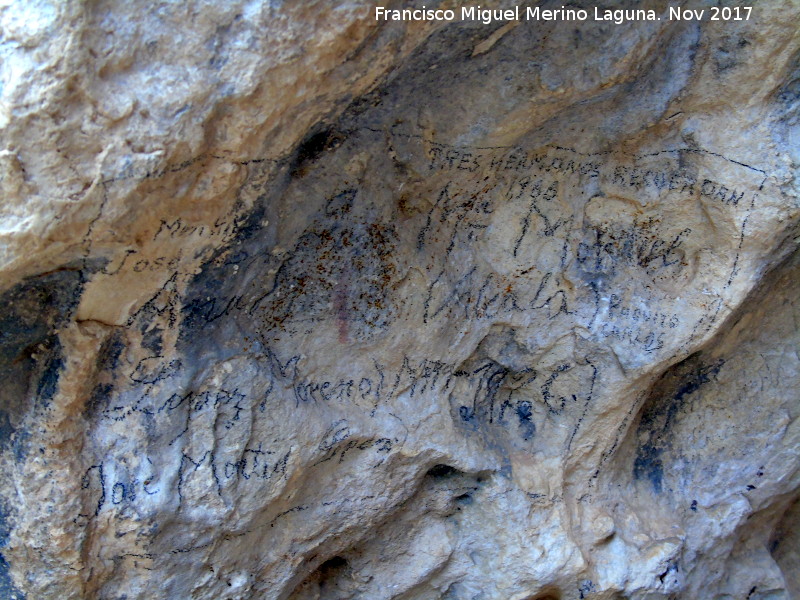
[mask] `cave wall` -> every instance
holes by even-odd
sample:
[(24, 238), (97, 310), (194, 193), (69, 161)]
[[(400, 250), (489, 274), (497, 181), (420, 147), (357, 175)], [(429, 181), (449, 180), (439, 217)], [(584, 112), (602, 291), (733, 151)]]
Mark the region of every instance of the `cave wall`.
[(0, 292), (6, 310), (0, 319), (0, 464), (0, 592), (13, 599), (93, 598), (505, 600), (659, 598), (770, 599), (798, 597), (800, 318), (798, 139), (800, 4), (792, 0), (759, 4), (745, 21), (442, 23), (376, 22), (368, 2), (16, 3), (3, 8)]

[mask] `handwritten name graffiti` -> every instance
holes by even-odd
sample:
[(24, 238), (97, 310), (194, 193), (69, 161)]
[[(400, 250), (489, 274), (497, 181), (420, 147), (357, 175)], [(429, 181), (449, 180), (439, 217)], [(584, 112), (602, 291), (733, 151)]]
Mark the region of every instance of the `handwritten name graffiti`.
[(324, 457), (317, 461), (314, 466), (330, 461), (338, 457), (338, 463), (343, 463), (351, 450), (363, 451), (374, 448), (378, 454), (389, 454), (397, 441), (389, 438), (372, 436), (365, 438), (353, 435), (346, 419), (342, 419), (335, 422), (328, 428), (318, 446), (318, 450), (326, 452)]
[[(592, 325), (599, 339), (656, 353), (666, 347), (674, 330), (685, 325), (677, 313), (645, 308), (648, 298), (617, 285), (642, 276), (676, 278), (689, 269), (688, 253), (701, 227), (675, 228), (642, 214), (623, 219), (588, 219), (591, 198), (602, 198), (596, 215), (613, 215), (614, 202), (628, 202), (637, 209), (647, 203), (707, 202), (742, 226), (753, 201), (751, 188), (724, 183), (699, 168), (681, 169), (674, 157), (651, 157), (623, 165), (613, 156), (584, 157), (562, 148), (538, 152), (502, 149), (484, 152), (435, 146), (431, 154), (430, 203), (401, 228), (366, 217), (356, 207), (360, 191), (352, 186), (330, 195), (318, 217), (280, 258), (253, 257), (269, 267), (231, 296), (199, 295), (189, 303), (183, 301), (178, 271), (128, 320), (128, 327), (147, 334), (175, 329), (191, 315), (201, 326), (235, 314), (253, 324), (248, 332), (261, 341), (257, 361), (264, 386), (223, 384), (178, 391), (184, 366), (180, 358), (168, 358), (158, 335), (148, 356), (131, 366), (126, 382), (93, 401), (93, 414), (112, 427), (133, 418), (157, 423), (159, 443), (180, 454), (180, 461), (150, 475), (129, 475), (110, 459), (87, 470), (83, 483), (89, 500), (81, 515), (92, 515), (105, 506), (124, 506), (177, 486), (178, 497), (193, 478), (208, 475), (220, 494), (232, 483), (273, 485), (287, 474), (296, 451), (292, 446), (256, 435), (237, 439), (257, 421), (271, 419), (276, 405), (353, 404), (373, 411), (401, 396), (425, 403), (431, 396), (450, 398), (453, 416), (466, 427), (501, 426), (518, 444), (535, 440), (543, 420), (563, 416), (578, 430), (592, 397), (597, 370), (589, 360), (567, 360), (518, 372), (488, 360), (466, 366), (404, 355), (400, 368), (389, 369), (377, 355), (371, 366), (351, 375), (330, 377), (308, 373), (300, 355), (281, 358), (270, 347), (270, 332), (280, 328), (292, 335), (296, 324), (330, 320), (341, 344), (372, 330), (389, 328), (400, 317), (399, 298), (392, 298), (399, 277), (398, 248), (413, 250), (403, 266), (423, 272), (423, 298), (413, 306), (422, 325), (458, 319), (472, 321), (510, 318), (564, 319), (568, 325)], [(320, 441), (318, 461), (343, 461), (358, 452), (391, 453), (398, 443), (394, 438), (356, 435), (341, 422)], [(198, 228), (177, 220), (163, 220), (153, 235), (154, 242), (207, 236), (229, 241), (239, 226), (236, 220), (219, 220), (211, 226)], [(168, 256), (146, 258), (129, 251), (116, 270), (142, 273), (178, 267)], [(216, 438), (229, 440), (231, 453), (211, 449)], [(603, 302), (608, 302), (602, 322), (593, 322)], [(495, 269), (492, 258), (512, 266)], [(575, 272), (588, 284), (575, 286)]]
[[(593, 328), (602, 297), (618, 291), (621, 282), (639, 284), (641, 293), (654, 282), (658, 292), (679, 290), (692, 280), (707, 223), (675, 228), (668, 219), (658, 220), (662, 207), (706, 204), (742, 229), (765, 172), (710, 152), (686, 148), (631, 155), (622, 151), (591, 153), (553, 145), (536, 149), (455, 147), (395, 132), (391, 135), (419, 141), (427, 152), (420, 179), (402, 183), (396, 219), (364, 207), (372, 201), (355, 180), (315, 181), (317, 170), (296, 177), (313, 180), (302, 189), (329, 191), (314, 221), (278, 253), (248, 247), (249, 258), (229, 274), (248, 282), (232, 292), (197, 294), (184, 301), (179, 292), (195, 275), (177, 272), (186, 249), (162, 250), (146, 256), (132, 249), (108, 266), (106, 274), (174, 272), (164, 289), (138, 312), (137, 321), (160, 318), (167, 329), (190, 322), (200, 327), (231, 315), (264, 339), (272, 341), (312, 332), (318, 322), (330, 327), (342, 344), (371, 340), (408, 319), (435, 327), (454, 317), (471, 321), (504, 318), (542, 322), (559, 317)], [(229, 215), (204, 224), (188, 222), (186, 218), (162, 218), (149, 234), (157, 245), (173, 247), (195, 237), (223, 245), (233, 241), (247, 221), (246, 215)], [(586, 217), (593, 196), (621, 198), (643, 210), (634, 219), (598, 223)], [(616, 322), (604, 328), (601, 336), (655, 351), (663, 347), (665, 335)], [(417, 271), (423, 274), (424, 298), (400, 297), (404, 279)], [(307, 391), (317, 396), (331, 392), (327, 389)], [(741, 182), (726, 179), (741, 176)]]
[(185, 238), (189, 237), (210, 238), (218, 238), (223, 242), (230, 241), (241, 229), (247, 222), (247, 216), (241, 216), (237, 218), (229, 218), (223, 217), (217, 218), (212, 225), (196, 225), (184, 222), (181, 218), (170, 220), (161, 219), (159, 227), (152, 239), (167, 238)]
[(534, 170), (547, 173), (575, 174), (591, 178), (599, 177), (602, 162), (591, 158), (582, 158), (575, 156), (553, 155), (549, 152), (530, 152), (520, 149), (496, 148), (488, 148), (484, 150), (463, 149), (439, 145), (433, 145), (430, 152), (431, 158), (429, 165), (430, 170), (460, 170), (472, 173), (487, 167), (493, 171), (511, 171), (526, 172)]
[[(310, 403), (353, 402), (374, 408), (382, 402), (389, 402), (401, 394), (416, 398), (428, 393), (440, 394), (449, 392), (459, 380), (467, 381), (468, 387), (481, 391), (483, 385), (480, 373), (488, 367), (489, 363), (477, 370), (464, 370), (453, 364), (426, 358), (416, 359), (404, 356), (400, 367), (392, 372), (375, 360), (372, 369), (357, 376), (321, 379), (304, 375), (300, 355), (295, 355), (286, 360), (281, 359), (274, 351), (268, 349), (259, 359), (261, 378), (264, 382), (263, 391), (258, 396), (241, 391), (239, 387), (228, 389), (223, 387), (187, 392), (158, 393), (157, 388), (150, 385), (139, 391), (135, 401), (126, 405), (108, 399), (106, 406), (98, 407), (100, 416), (104, 419), (121, 422), (136, 414), (151, 416), (167, 416), (181, 414), (178, 422), (185, 423), (185, 416), (198, 416), (205, 412), (225, 412), (215, 418), (226, 430), (236, 426), (243, 411), (267, 412), (273, 402), (293, 401), (296, 407)], [(158, 370), (163, 374), (171, 370), (170, 376), (176, 376), (181, 364), (173, 361)]]
[[(255, 484), (271, 483), (277, 480), (284, 480), (288, 477), (287, 468), (294, 449), (284, 450), (266, 450), (260, 441), (255, 448), (244, 448), (240, 454), (241, 458), (232, 460), (220, 459), (210, 449), (198, 457), (183, 453), (178, 464), (162, 472), (152, 467), (152, 462), (148, 457), (147, 462), (151, 468), (149, 474), (143, 479), (126, 476), (125, 470), (111, 460), (88, 468), (82, 478), (81, 489), (88, 491), (86, 507), (74, 520), (77, 524), (85, 525), (104, 510), (115, 507), (124, 508), (147, 496), (159, 496), (171, 480), (175, 481), (173, 491), (181, 501), (183, 497), (184, 487), (190, 477), (202, 468), (209, 469), (218, 492), (221, 496), (224, 486), (239, 482), (249, 482)], [(105, 474), (109, 469), (117, 471), (114, 477), (109, 481)], [(387, 446), (382, 443), (379, 451), (391, 451), (391, 443)], [(366, 444), (361, 450), (369, 448), (372, 444)], [(171, 477), (174, 471), (178, 478)]]
[[(390, 370), (375, 361), (372, 369), (358, 376), (318, 380), (304, 375), (300, 355), (283, 360), (270, 350), (262, 359), (268, 381), (262, 393), (255, 394), (225, 387), (170, 394), (160, 398), (149, 390), (128, 407), (109, 406), (100, 414), (111, 422), (125, 421), (138, 413), (143, 419), (158, 418), (154, 427), (174, 432), (153, 438), (180, 449), (179, 460), (171, 466), (157, 466), (148, 458), (132, 471), (112, 457), (87, 469), (82, 480), (82, 489), (86, 490), (85, 505), (76, 522), (85, 523), (105, 509), (126, 506), (153, 495), (175, 493), (180, 500), (193, 478), (201, 476), (212, 482), (220, 495), (231, 484), (261, 485), (286, 480), (296, 449), (284, 442), (259, 440), (258, 418), (270, 419), (276, 406), (294, 402), (295, 408), (312, 403), (365, 402), (368, 408), (401, 395), (413, 399), (447, 396), (464, 422), (496, 423), (524, 442), (536, 437), (536, 420), (544, 415), (578, 414), (591, 400), (596, 370), (589, 362), (578, 363), (570, 361), (515, 372), (489, 359), (462, 366), (426, 358), (404, 357), (399, 369)], [(316, 465), (331, 461), (341, 463), (354, 453), (372, 452), (379, 456), (391, 453), (401, 441), (397, 438), (359, 435), (344, 418), (332, 423), (318, 441)], [(204, 427), (214, 430), (212, 438), (194, 430)], [(212, 445), (204, 450), (202, 439)]]
[(632, 345), (637, 346), (647, 352), (658, 350), (664, 347), (666, 336), (681, 324), (681, 319), (677, 313), (669, 313), (651, 309), (644, 306), (632, 306), (628, 304), (618, 294), (612, 294), (609, 299), (608, 311), (606, 319), (601, 328), (601, 335), (606, 338), (611, 338), (628, 342)]
[[(574, 218), (570, 208), (558, 200), (564, 185), (550, 176), (536, 178), (515, 175), (509, 178), (482, 177), (479, 181), (448, 180), (438, 194), (416, 235), (416, 248), (430, 278), (423, 306), (422, 321), (426, 323), (453, 317), (471, 320), (488, 319), (504, 315), (542, 311), (549, 319), (560, 313), (569, 314), (570, 295), (561, 285), (557, 270), (565, 267), (569, 245), (567, 237)], [(487, 244), (492, 252), (507, 252), (518, 268), (512, 273), (499, 273), (473, 255), (465, 255), (462, 249), (471, 247), (478, 242)], [(466, 159), (455, 151), (438, 156), (447, 164)], [(460, 249), (458, 256), (453, 256), (456, 248)]]
[(640, 267), (650, 274), (672, 267), (677, 271), (687, 266), (684, 253), (681, 247), (687, 236), (691, 234), (692, 229), (684, 228), (671, 238), (663, 238), (658, 227), (652, 218), (642, 222), (635, 222), (630, 226), (604, 228), (600, 227), (590, 228), (593, 240), (579, 243), (577, 251), (577, 263), (588, 272), (603, 273), (613, 273), (621, 266), (629, 265)]
[[(439, 195), (418, 235), (417, 247), (421, 250), (432, 233), (442, 233), (445, 222), (449, 241), (446, 250), (447, 256), (452, 251), (458, 232), (467, 230), (464, 240), (469, 241), (477, 235), (473, 230), (486, 229), (491, 223), (490, 216), (501, 203), (523, 201), (531, 203), (518, 221), (519, 234), (513, 247), (513, 255), (517, 256), (520, 246), (531, 229), (531, 218), (540, 220), (538, 234), (545, 237), (553, 236), (560, 228), (564, 232), (570, 229), (575, 217), (569, 210), (571, 203), (562, 204), (548, 215), (546, 209), (559, 194), (575, 195), (585, 187), (587, 179), (615, 187), (639, 189), (650, 188), (675, 194), (678, 199), (695, 196), (711, 198), (725, 205), (737, 206), (744, 197), (744, 191), (707, 179), (699, 179), (678, 169), (669, 171), (622, 166), (604, 162), (593, 162), (589, 168), (573, 159), (538, 154), (522, 156), (513, 152), (505, 157), (466, 154), (474, 163), (474, 171), (480, 166), (479, 157), (497, 172), (480, 182), (461, 184), (449, 181)], [(611, 242), (628, 247), (637, 246), (640, 266), (647, 266), (656, 258), (672, 263), (674, 259), (671, 255), (683, 239), (692, 232), (691, 228), (684, 229), (674, 240), (649, 239), (658, 234), (654, 218), (636, 222), (628, 231), (617, 232), (613, 239), (598, 241), (603, 246)], [(465, 154), (455, 150), (436, 149), (430, 167), (442, 170), (457, 169)], [(504, 170), (527, 172), (533, 170), (539, 174), (501, 179)], [(497, 194), (497, 187), (504, 187), (504, 194)], [(587, 254), (585, 247), (578, 253)], [(645, 253), (644, 245), (650, 246)]]
[(492, 273), (481, 275), (475, 266), (454, 282), (446, 279), (449, 274), (443, 269), (428, 287), (424, 305), (423, 321), (427, 323), (442, 316), (470, 319), (492, 319), (500, 315), (543, 310), (549, 319), (561, 314), (572, 314), (569, 309), (567, 292), (558, 287), (558, 279), (551, 273), (546, 273), (531, 285), (528, 281), (515, 282)]
[(536, 420), (566, 414), (576, 415), (572, 436), (573, 438), (592, 398), (598, 370), (589, 360), (579, 361), (565, 361), (538, 368), (528, 368), (515, 372), (492, 361), (487, 362), (469, 370), (460, 370), (468, 378), (455, 382), (450, 400), (463, 422), (479, 421), (506, 425), (509, 417), (516, 422), (518, 435), (526, 442), (536, 435)]
[[(428, 143), (430, 176), (446, 180), (438, 192), (431, 195), (431, 203), (417, 232), (416, 247), (425, 257), (429, 280), (423, 311), (423, 323), (452, 318), (472, 320), (510, 317), (513, 313), (553, 318), (561, 314), (592, 327), (600, 307), (600, 294), (607, 295), (622, 281), (641, 283), (641, 302), (652, 294), (683, 289), (693, 278), (709, 224), (702, 215), (677, 228), (661, 213), (681, 207), (690, 213), (697, 206), (707, 206), (735, 224), (742, 232), (766, 177), (765, 171), (709, 152), (693, 149), (672, 150), (634, 156), (610, 152), (587, 156), (569, 148), (553, 147), (535, 151), (505, 148), (458, 148)], [(664, 348), (668, 338), (663, 327), (623, 314), (609, 316), (609, 323), (597, 323), (602, 337), (653, 352)], [(597, 198), (607, 209), (598, 222), (589, 217), (589, 204)], [(742, 183), (722, 182), (714, 173), (715, 166), (742, 177)], [(487, 253), (503, 262), (503, 272), (497, 272), (488, 260), (475, 259), (475, 253)], [(735, 276), (738, 254), (732, 237), (730, 253), (721, 255), (724, 262), (734, 255), (729, 282)], [(574, 279), (572, 268), (589, 284), (590, 291), (565, 283), (564, 279)], [(630, 207), (628, 217), (614, 220), (614, 202)], [(679, 320), (670, 318), (670, 328), (678, 327)]]
[[(653, 218), (671, 206), (704, 206), (707, 218), (727, 218), (726, 231), (736, 232), (731, 248), (741, 247), (746, 219), (755, 201), (753, 184), (733, 182), (738, 168), (714, 170), (712, 159), (668, 152), (636, 158), (619, 153), (587, 155), (562, 147), (540, 150), (456, 148), (434, 144), (419, 181), (402, 182), (411, 200), (364, 209), (368, 194), (352, 181), (314, 181), (302, 189), (321, 190), (318, 215), (272, 249), (273, 233), (242, 241), (237, 235), (247, 220), (233, 215), (195, 226), (184, 218), (164, 218), (146, 234), (153, 252), (128, 250), (102, 273), (146, 278), (167, 271), (166, 283), (126, 321), (125, 341), (146, 351), (121, 353), (122, 367), (103, 367), (105, 378), (92, 400), (90, 418), (109, 442), (108, 452), (84, 466), (77, 523), (84, 525), (99, 516), (147, 515), (150, 508), (204, 502), (228, 506), (230, 498), (244, 494), (276, 496), (304, 468), (334, 468), (364, 459), (374, 468), (399, 451), (405, 442), (379, 427), (388, 410), (444, 404), (463, 435), (485, 435), (519, 451), (536, 451), (541, 444), (572, 446), (589, 427), (600, 368), (576, 350), (523, 367), (501, 364), (503, 354), (475, 352), (480, 358), (457, 363), (419, 355), (388, 358), (377, 342), (374, 358), (330, 371), (299, 352), (310, 347), (301, 333), (346, 344), (377, 341), (389, 328), (412, 326), (445, 331), (453, 321), (487, 328), (493, 322), (565, 334), (573, 328), (589, 330), (580, 348), (603, 343), (649, 353), (671, 351), (697, 318), (662, 308), (656, 277), (674, 284), (694, 275), (691, 253), (704, 244), (704, 224)], [(236, 371), (192, 374), (192, 362), (173, 348), (185, 331), (219, 335), (240, 331), (245, 342), (232, 341), (230, 352), (246, 356), (254, 371), (238, 378)], [(200, 274), (180, 265), (211, 260), (211, 254), (191, 256), (190, 242), (221, 250)], [(150, 448), (143, 448), (127, 430), (146, 430)], [(634, 207), (620, 219), (614, 203)], [(298, 444), (292, 435), (303, 426), (304, 443)]]
[[(549, 179), (533, 179), (527, 176), (511, 180), (510, 185), (499, 180), (488, 183), (478, 184), (478, 192), (468, 186), (449, 181), (438, 195), (436, 202), (427, 214), (426, 221), (417, 236), (417, 250), (423, 250), (432, 237), (436, 240), (444, 231), (448, 243), (443, 254), (444, 258), (449, 257), (458, 241), (466, 245), (476, 240), (482, 230), (486, 230), (493, 223), (495, 210), (504, 204), (522, 202), (527, 208), (526, 213), (519, 218), (519, 233), (515, 238), (513, 256), (517, 256), (521, 243), (531, 229), (532, 220), (536, 221), (538, 233), (545, 237), (551, 237), (561, 228), (564, 233), (573, 219), (571, 215), (564, 216), (550, 206), (559, 193), (560, 181)], [(498, 188), (507, 188), (499, 193)]]
[(675, 171), (661, 171), (621, 166), (616, 166), (611, 179), (613, 184), (630, 187), (635, 189), (650, 188), (661, 190), (674, 191), (681, 195), (693, 195), (697, 194), (704, 199), (708, 198), (725, 205), (737, 205), (743, 200), (745, 192), (734, 187), (730, 188), (723, 184), (709, 179), (698, 179), (692, 175)]
[[(695, 149), (685, 148), (633, 156), (622, 153), (605, 152), (587, 155), (573, 149), (553, 146), (538, 150), (502, 147), (475, 149), (433, 144), (430, 150), (429, 170), (434, 171), (460, 171), (475, 173), (488, 169), (496, 173), (510, 171), (557, 175), (580, 176), (584, 182), (588, 179), (601, 179), (615, 185), (638, 189), (650, 188), (687, 195), (698, 194), (728, 205), (737, 205), (745, 198), (745, 188), (720, 182), (711, 177), (699, 177), (679, 167), (677, 162), (692, 156), (701, 158), (715, 157), (730, 165), (737, 165), (760, 188), (767, 176), (763, 170), (724, 157), (716, 153)], [(619, 163), (639, 161), (648, 165), (624, 164)]]

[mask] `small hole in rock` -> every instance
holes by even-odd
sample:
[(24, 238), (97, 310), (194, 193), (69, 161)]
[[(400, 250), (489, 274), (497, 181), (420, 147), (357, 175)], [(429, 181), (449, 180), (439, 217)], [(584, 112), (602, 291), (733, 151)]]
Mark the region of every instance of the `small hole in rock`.
[(330, 580), (335, 580), (340, 571), (348, 566), (348, 563), (346, 559), (340, 556), (334, 556), (321, 564), (317, 570), (318, 578), (318, 584), (320, 588), (325, 588)]
[(559, 592), (554, 590), (549, 590), (537, 596), (532, 597), (528, 600), (561, 600), (561, 596)]
[(329, 574), (331, 572), (345, 567), (349, 564), (346, 559), (340, 556), (335, 556), (322, 563), (318, 569), (320, 573), (324, 576)]
[(442, 478), (454, 475), (460, 473), (459, 470), (451, 466), (444, 464), (438, 464), (434, 466), (427, 472), (427, 476), (435, 478)]

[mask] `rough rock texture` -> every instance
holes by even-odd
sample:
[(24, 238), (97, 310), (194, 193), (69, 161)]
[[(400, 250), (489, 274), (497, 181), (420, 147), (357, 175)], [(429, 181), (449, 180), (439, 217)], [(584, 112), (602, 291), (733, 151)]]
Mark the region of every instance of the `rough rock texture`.
[(0, 333), (0, 594), (3, 598), (379, 600), (758, 599), (800, 598), (800, 227), (800, 3), (793, 1), (758, 2), (749, 21), (598, 23), (378, 23), (368, 1), (19, 2), (1, 6)]

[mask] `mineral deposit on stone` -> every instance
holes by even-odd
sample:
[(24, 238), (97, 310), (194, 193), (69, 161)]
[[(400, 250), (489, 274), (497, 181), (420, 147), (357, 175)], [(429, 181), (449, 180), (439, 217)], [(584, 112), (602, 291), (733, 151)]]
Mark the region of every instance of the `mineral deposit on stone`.
[[(587, 1), (588, 20), (402, 21), (375, 19), (375, 3), (364, 0), (254, 0), (162, 2), (11, 0), (0, 4), (0, 465), (0, 597), (10, 599), (169, 600), (788, 600), (800, 598), (800, 9), (798, 0), (754, 2), (748, 18), (711, 20), (711, 1), (683, 7), (707, 11), (702, 19), (673, 19), (666, 0), (647, 4), (661, 20), (595, 21)], [(435, 6), (457, 12), (467, 4), (445, 0)], [(484, 9), (513, 9), (511, 2), (485, 2)], [(387, 8), (421, 7), (421, 3), (387, 2)]]

